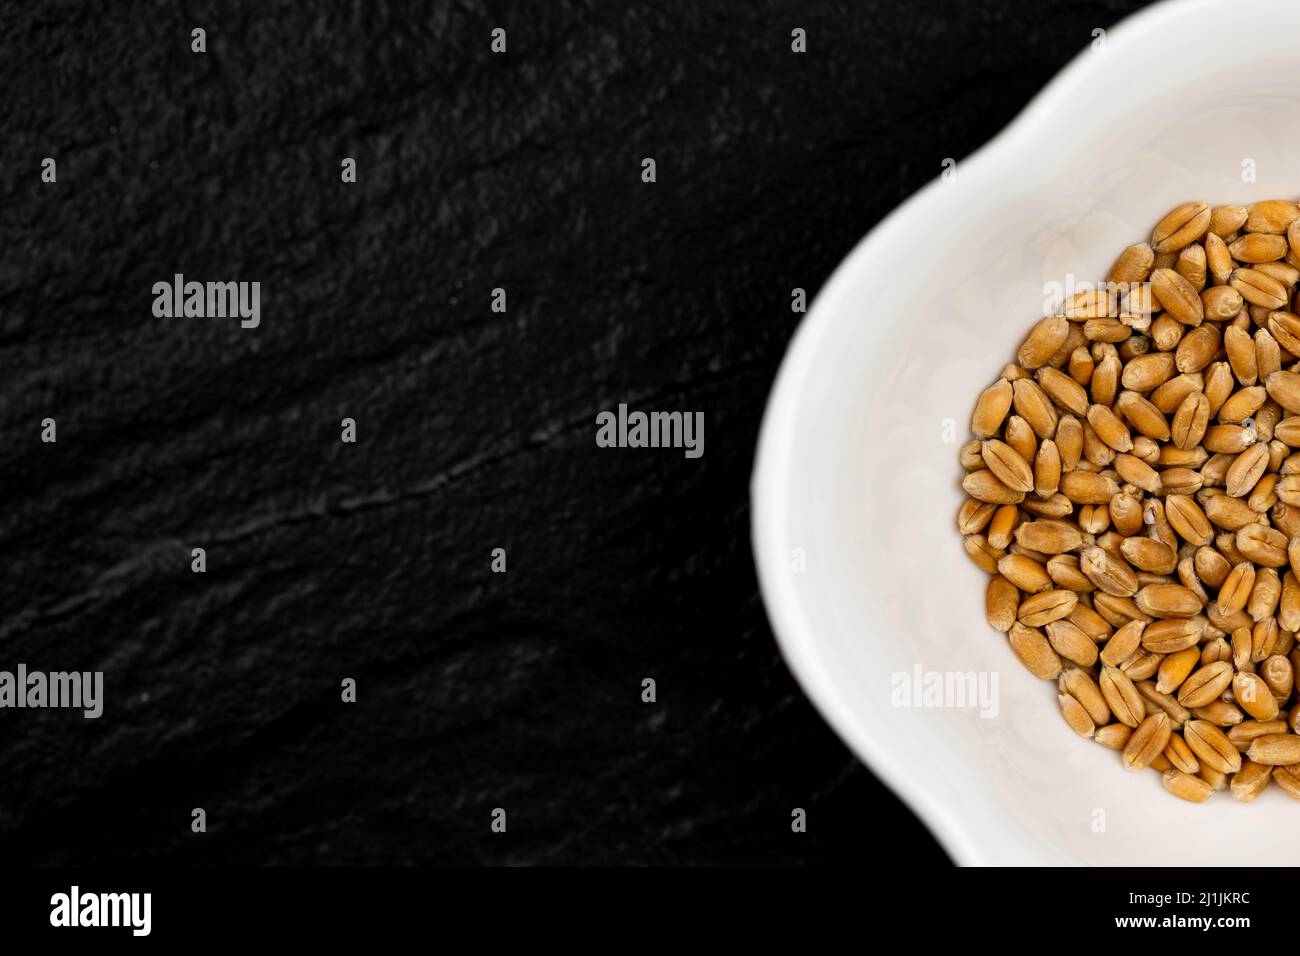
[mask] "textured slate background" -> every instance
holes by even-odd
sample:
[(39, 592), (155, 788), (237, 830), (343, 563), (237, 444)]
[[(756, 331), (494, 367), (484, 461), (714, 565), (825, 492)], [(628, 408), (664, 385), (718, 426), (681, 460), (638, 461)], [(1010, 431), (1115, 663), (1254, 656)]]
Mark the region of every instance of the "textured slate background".
[[(780, 661), (758, 599), (748, 540), (747, 481), (765, 394), (795, 325), (790, 289), (815, 290), (856, 240), (906, 196), (997, 132), (1061, 65), (1135, 5), (1124, 0), (670, 3), (275, 2), (244, 4), (11, 4), (0, 17), (4, 134), (0, 139), (0, 427), (4, 504), (0, 517), (0, 667), (106, 670), (106, 712), (98, 722), (65, 712), (0, 711), (0, 843), (6, 863), (850, 863), (899, 846), (918, 867), (946, 862), (933, 840), (823, 725)], [(595, 448), (594, 415), (615, 404), (706, 412), (705, 455)], [(191, 278), (263, 282), (263, 326), (247, 332), (231, 320), (153, 319), (151, 285), (179, 271)], [(490, 55), (489, 31), (507, 27), (509, 55)], [(341, 417), (359, 420), (359, 444), (338, 442)], [(341, 677), (359, 680), (359, 703), (339, 703)], [(192, 546), (208, 548), (208, 574), (189, 573)], [(489, 574), (490, 550), (508, 548), (509, 573)], [(488, 833), (494, 806), (509, 810), (508, 835)], [(341, 157), (357, 157), (359, 183), (339, 182)], [(58, 185), (40, 183), (42, 157), (58, 159)], [(640, 703), (642, 677), (657, 678), (659, 704)], [(508, 289), (508, 314), (488, 310), (493, 286)], [(38, 441), (43, 417), (58, 419), (58, 444)], [(793, 806), (808, 809), (808, 833), (789, 832)], [(208, 30), (208, 54), (190, 53), (192, 27)], [(643, 156), (657, 159), (659, 183), (640, 183)], [(207, 809), (209, 833), (190, 834), (194, 806)], [(808, 54), (789, 51), (793, 27), (808, 30)]]

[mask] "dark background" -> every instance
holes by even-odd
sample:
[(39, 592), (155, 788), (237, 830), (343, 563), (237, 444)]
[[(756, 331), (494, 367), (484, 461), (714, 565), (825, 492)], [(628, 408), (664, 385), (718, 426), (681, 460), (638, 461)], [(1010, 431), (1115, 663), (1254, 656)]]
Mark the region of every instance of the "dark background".
[[(823, 724), (780, 660), (758, 596), (749, 545), (748, 474), (767, 390), (799, 317), (789, 306), (794, 286), (813, 294), (852, 245), (898, 202), (998, 132), (1056, 71), (1136, 2), (615, 3), (559, 1), (522, 5), (467, 2), (187, 4), (7, 3), (2, 12), (0, 237), (0, 482), (0, 668), (105, 670), (105, 714), (96, 722), (69, 711), (0, 710), (0, 845), (5, 863), (856, 863), (902, 848), (911, 866), (946, 864), (934, 841)], [(705, 412), (705, 454), (595, 447), (595, 414), (617, 406)], [(191, 279), (261, 281), (263, 322), (153, 318), (151, 285), (178, 272)], [(339, 442), (341, 417), (358, 420), (358, 444)], [(508, 549), (508, 573), (489, 573), (492, 548)], [(488, 50), (494, 26), (508, 29), (508, 54)], [(508, 833), (489, 832), (492, 807), (508, 810)], [(359, 182), (340, 183), (342, 157), (356, 157)], [(358, 703), (340, 703), (341, 678), (358, 680)], [(58, 184), (40, 183), (43, 157), (58, 160)], [(40, 443), (42, 418), (57, 419), (58, 444)], [(189, 572), (194, 546), (207, 548), (207, 574)], [(191, 808), (207, 810), (208, 833), (190, 833)], [(190, 53), (192, 28), (207, 29), (207, 54)], [(791, 808), (807, 809), (808, 832), (791, 833)], [(507, 289), (508, 313), (489, 310), (494, 286)], [(658, 703), (641, 703), (642, 678), (656, 678)], [(658, 183), (640, 182), (645, 156), (657, 159)], [(808, 53), (790, 52), (793, 28), (807, 30)]]

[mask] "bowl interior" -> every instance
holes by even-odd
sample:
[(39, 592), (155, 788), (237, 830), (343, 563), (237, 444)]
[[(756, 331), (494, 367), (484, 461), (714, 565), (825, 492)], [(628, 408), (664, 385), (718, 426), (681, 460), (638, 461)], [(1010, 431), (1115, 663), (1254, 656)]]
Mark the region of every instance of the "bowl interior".
[[(1203, 805), (1185, 804), (1165, 792), (1155, 771), (1125, 772), (1116, 754), (1074, 736), (1058, 714), (1055, 685), (1030, 676), (983, 618), (984, 575), (964, 555), (954, 519), (961, 501), (957, 447), (968, 438), (970, 409), (1043, 310), (1050, 283), (1099, 280), (1122, 247), (1145, 238), (1164, 212), (1189, 198), (1231, 204), (1300, 195), (1300, 80), (1292, 38), (1300, 26), (1300, 4), (1253, 3), (1191, 2), (1157, 6), (1111, 31), (1101, 49), (1085, 51), (997, 140), (912, 199), (858, 246), (823, 290), (791, 347), (768, 408), (754, 480), (755, 547), (764, 594), (784, 654), (815, 703), (849, 745), (915, 808), (960, 863), (1214, 864), (1293, 863), (1300, 855), (1295, 804), (1274, 787), (1248, 806), (1221, 792)], [(937, 679), (950, 681), (946, 704), (985, 700), (986, 706), (925, 706), (925, 688)]]

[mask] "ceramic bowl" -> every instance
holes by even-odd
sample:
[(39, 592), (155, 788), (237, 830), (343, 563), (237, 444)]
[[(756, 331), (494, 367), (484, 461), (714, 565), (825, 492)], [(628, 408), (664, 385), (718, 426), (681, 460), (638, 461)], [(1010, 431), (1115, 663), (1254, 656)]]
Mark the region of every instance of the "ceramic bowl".
[[(1115, 753), (1073, 735), (1058, 713), (1055, 685), (1032, 678), (983, 618), (984, 576), (964, 554), (954, 520), (961, 501), (957, 447), (967, 438), (973, 399), (994, 380), (1042, 309), (1051, 283), (1100, 279), (1120, 249), (1145, 238), (1163, 213), (1189, 198), (1220, 204), (1300, 195), (1300, 79), (1297, 67), (1300, 5), (1289, 0), (1177, 0), (1149, 8), (1110, 30), (1066, 67), (999, 136), (899, 207), (856, 246), (823, 288), (791, 343), (768, 402), (752, 482), (753, 543), (764, 600), (783, 654), (811, 700), (850, 748), (915, 811), (958, 863), (1131, 865), (1290, 864), (1300, 858), (1300, 806), (1273, 786), (1251, 805), (1220, 792), (1199, 806), (1168, 795), (1156, 771), (1127, 772)], [(924, 689), (932, 675), (972, 675), (997, 689), (995, 708), (963, 706), (958, 684), (926, 705)]]

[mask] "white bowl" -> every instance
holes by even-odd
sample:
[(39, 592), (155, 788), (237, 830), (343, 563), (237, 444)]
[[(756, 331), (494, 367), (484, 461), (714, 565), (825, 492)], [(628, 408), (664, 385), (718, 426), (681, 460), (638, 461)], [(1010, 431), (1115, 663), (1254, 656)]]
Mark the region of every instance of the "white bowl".
[[(957, 448), (967, 437), (974, 398), (993, 380), (1044, 307), (1044, 285), (1074, 276), (1098, 281), (1120, 248), (1144, 238), (1163, 213), (1188, 198), (1226, 204), (1300, 195), (1300, 4), (1287, 0), (1179, 0), (1150, 8), (1109, 31), (1100, 50), (1087, 48), (994, 140), (906, 202), (859, 243), (821, 291), (790, 347), (775, 383), (761, 432), (752, 485), (754, 550), (765, 604), (782, 650), (797, 679), (837, 734), (913, 809), (960, 864), (1292, 864), (1300, 858), (1300, 806), (1273, 787), (1250, 805), (1219, 792), (1203, 805), (1184, 804), (1163, 790), (1158, 772), (1125, 772), (1117, 754), (1075, 737), (1058, 714), (1055, 685), (1029, 676), (983, 617), (984, 576), (964, 554), (954, 520), (961, 501)], [(916, 670), (996, 675), (999, 713), (986, 718), (971, 709), (895, 706), (894, 686)], [(1252, 160), (1258, 181), (1242, 181), (1245, 161)]]

